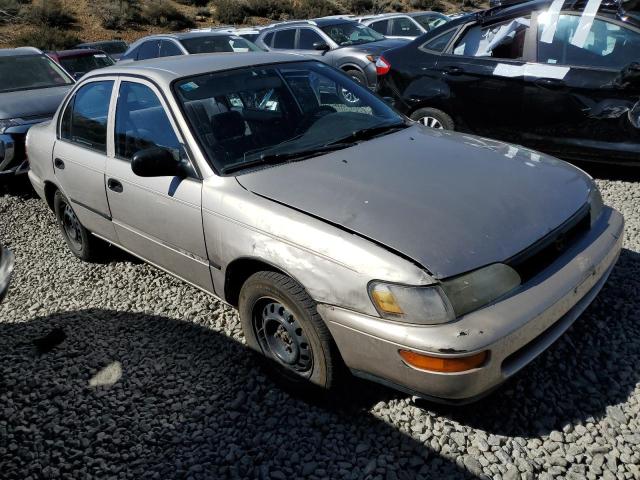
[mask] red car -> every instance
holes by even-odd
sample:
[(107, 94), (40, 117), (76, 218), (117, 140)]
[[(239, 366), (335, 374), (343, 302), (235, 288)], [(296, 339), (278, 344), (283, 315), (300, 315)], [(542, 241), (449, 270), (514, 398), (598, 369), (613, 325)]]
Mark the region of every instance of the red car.
[(115, 62), (109, 55), (102, 51), (91, 49), (73, 49), (75, 50), (55, 51), (47, 52), (48, 56), (59, 64), (77, 80), (89, 71), (113, 65)]

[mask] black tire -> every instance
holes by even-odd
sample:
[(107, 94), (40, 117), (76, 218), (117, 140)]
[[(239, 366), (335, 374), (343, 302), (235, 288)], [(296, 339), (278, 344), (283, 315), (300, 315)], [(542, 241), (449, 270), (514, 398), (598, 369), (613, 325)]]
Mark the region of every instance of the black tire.
[[(313, 394), (326, 392), (336, 385), (342, 365), (340, 355), (327, 327), (317, 311), (315, 303), (300, 284), (284, 274), (270, 271), (263, 271), (254, 274), (245, 282), (241, 290), (239, 300), (239, 313), (243, 330), (248, 346), (260, 354), (265, 368), (272, 378), (283, 387), (298, 394)], [(310, 362), (303, 357), (310, 357)]]
[[(362, 105), (362, 101), (356, 96), (352, 93), (344, 89), (339, 89), (338, 94), (341, 101), (346, 105), (353, 107), (357, 107)], [(367, 81), (365, 75), (358, 70), (352, 69), (350, 70), (345, 70), (345, 74), (349, 76), (354, 80), (365, 88), (367, 88)]]
[(56, 190), (54, 197), (54, 209), (58, 225), (68, 247), (75, 256), (84, 261), (90, 262), (100, 260), (103, 256), (106, 245), (103, 241), (92, 235), (87, 229), (82, 226), (75, 213), (69, 201), (60, 190)]
[[(429, 107), (427, 108), (421, 108), (413, 112), (410, 117), (411, 119), (419, 122), (426, 126), (437, 129), (454, 130), (455, 126), (453, 119), (446, 113), (438, 109)], [(433, 120), (434, 124), (429, 124), (429, 120)]]

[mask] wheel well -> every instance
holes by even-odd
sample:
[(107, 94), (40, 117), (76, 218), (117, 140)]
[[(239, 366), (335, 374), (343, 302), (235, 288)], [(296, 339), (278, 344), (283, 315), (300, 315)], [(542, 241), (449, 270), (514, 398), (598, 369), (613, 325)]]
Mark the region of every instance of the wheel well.
[(45, 198), (48, 205), (53, 212), (54, 209), (54, 197), (55, 193), (58, 189), (53, 183), (49, 182), (45, 182), (44, 188)]
[(276, 267), (261, 260), (250, 258), (242, 258), (233, 261), (226, 267), (224, 291), (225, 300), (234, 307), (238, 306), (240, 291), (243, 285), (250, 276), (260, 271), (269, 271), (278, 272), (288, 276), (287, 273)]

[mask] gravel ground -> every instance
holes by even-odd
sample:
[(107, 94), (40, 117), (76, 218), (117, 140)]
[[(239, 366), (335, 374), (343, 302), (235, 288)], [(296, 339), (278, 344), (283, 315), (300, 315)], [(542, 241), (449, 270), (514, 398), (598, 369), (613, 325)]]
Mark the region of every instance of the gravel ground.
[[(259, 371), (245, 349), (236, 313), (196, 290), (132, 258), (115, 252), (111, 262), (94, 266), (77, 261), (68, 251), (45, 204), (19, 188), (0, 195), (0, 241), (15, 250), (17, 264), (12, 288), (0, 309), (0, 476), (7, 479), (66, 478), (372, 478), (385, 480), (419, 478), (493, 478), (640, 479), (640, 341), (640, 181), (624, 177), (599, 180), (605, 201), (624, 212), (627, 222), (624, 251), (607, 285), (592, 306), (564, 337), (512, 381), (481, 402), (461, 408), (438, 406), (362, 382), (355, 382), (338, 396), (333, 406), (307, 403), (280, 391)], [(39, 352), (32, 341), (48, 336), (62, 342), (49, 352)]]

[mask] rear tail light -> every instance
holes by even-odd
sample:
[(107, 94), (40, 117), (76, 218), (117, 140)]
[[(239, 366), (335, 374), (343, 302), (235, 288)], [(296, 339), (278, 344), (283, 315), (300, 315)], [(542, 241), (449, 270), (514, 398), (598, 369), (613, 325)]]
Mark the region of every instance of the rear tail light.
[(376, 68), (376, 72), (378, 76), (381, 76), (386, 74), (390, 71), (391, 67), (390, 63), (382, 56), (380, 57), (379, 57), (375, 64)]

